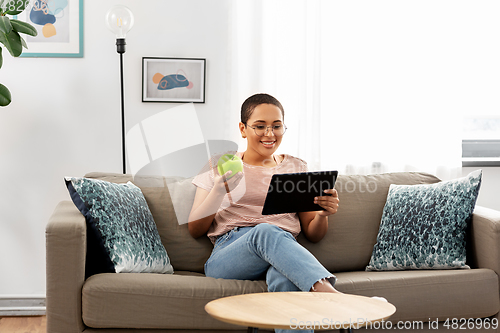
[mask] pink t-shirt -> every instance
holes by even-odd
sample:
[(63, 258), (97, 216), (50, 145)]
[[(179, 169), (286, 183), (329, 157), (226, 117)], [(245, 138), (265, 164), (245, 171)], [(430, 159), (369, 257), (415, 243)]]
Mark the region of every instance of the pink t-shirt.
[[(269, 168), (264, 166), (256, 166), (243, 163), (244, 166), (243, 177), (238, 186), (225, 196), (216, 214), (213, 222), (209, 229), (207, 235), (214, 244), (217, 237), (231, 230), (236, 227), (243, 227), (254, 226), (260, 223), (270, 223), (290, 232), (295, 238), (301, 231), (299, 218), (297, 213), (266, 215), (261, 214), (264, 203), (272, 175), (279, 173), (294, 173), (307, 171), (307, 163), (301, 159), (285, 154), (282, 161), (277, 166)], [(192, 183), (198, 187), (209, 191), (213, 188), (214, 182), (213, 171), (211, 170), (200, 174), (194, 178)], [(211, 164), (215, 168), (218, 159), (213, 158)], [(240, 158), (244, 153), (238, 152), (237, 154)]]

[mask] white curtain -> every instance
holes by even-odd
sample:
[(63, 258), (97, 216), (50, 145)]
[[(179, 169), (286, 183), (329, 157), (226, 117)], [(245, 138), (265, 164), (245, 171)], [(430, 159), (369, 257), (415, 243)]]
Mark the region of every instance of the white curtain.
[[(228, 78), (231, 89), (228, 93), (231, 110), (238, 110), (244, 99), (256, 92), (267, 92), (278, 98), (285, 108), (285, 123), (288, 129), (279, 151), (297, 156), (307, 161), (311, 170), (337, 169), (343, 174), (403, 171), (426, 171), (444, 179), (461, 176), (461, 151), (462, 115), (473, 110), (486, 85), (493, 81), (483, 82), (490, 63), (481, 63), (486, 43), (484, 34), (493, 28), (494, 16), (488, 12), (496, 5), (493, 1), (478, 2), (453, 0), (386, 1), (272, 0), (239, 0), (230, 2), (231, 8)], [(236, 127), (240, 117), (236, 111), (227, 118), (228, 136), (243, 145)]]

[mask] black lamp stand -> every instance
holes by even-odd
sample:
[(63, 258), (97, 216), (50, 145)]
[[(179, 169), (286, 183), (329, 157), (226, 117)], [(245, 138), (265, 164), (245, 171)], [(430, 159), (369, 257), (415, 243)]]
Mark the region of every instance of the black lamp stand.
[(125, 154), (126, 156), (125, 137), (125, 123), (124, 100), (124, 89), (123, 66), (123, 53), (125, 53), (125, 49), (126, 43), (124, 38), (118, 38), (116, 41), (117, 51), (120, 55), (120, 73), (121, 95), (121, 110), (122, 132), (122, 156), (123, 170), (123, 174), (126, 174), (126, 161)]

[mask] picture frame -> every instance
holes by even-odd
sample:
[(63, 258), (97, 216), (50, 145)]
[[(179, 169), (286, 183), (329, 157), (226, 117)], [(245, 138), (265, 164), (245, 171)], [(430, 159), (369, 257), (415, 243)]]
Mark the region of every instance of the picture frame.
[[(37, 29), (38, 33), (37, 37), (27, 36), (25, 38), (28, 48), (24, 50), (20, 57), (66, 57), (83, 58), (83, 0), (52, 1), (50, 0), (31, 0), (24, 11), (13, 18), (29, 23)], [(55, 6), (62, 6), (56, 9)]]
[(188, 103), (205, 103), (205, 87), (206, 65), (206, 59), (200, 58), (176, 58), (154, 57), (142, 57), (142, 102)]

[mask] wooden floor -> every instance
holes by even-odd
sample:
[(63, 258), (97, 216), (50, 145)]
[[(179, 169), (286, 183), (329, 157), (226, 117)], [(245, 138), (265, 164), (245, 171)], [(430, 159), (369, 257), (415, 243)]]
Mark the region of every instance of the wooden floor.
[(15, 317), (0, 317), (0, 333), (46, 333), (46, 316), (38, 316), (30, 317), (19, 316)]

